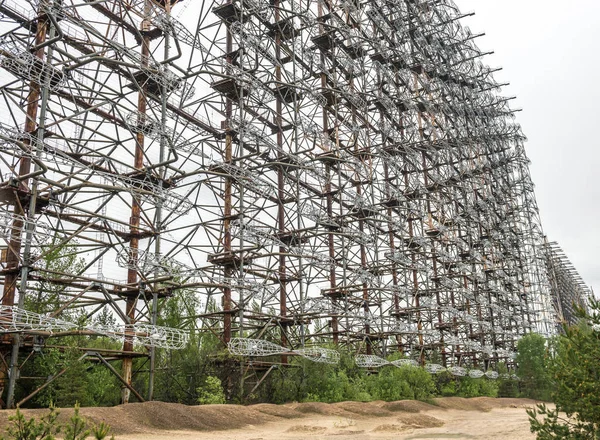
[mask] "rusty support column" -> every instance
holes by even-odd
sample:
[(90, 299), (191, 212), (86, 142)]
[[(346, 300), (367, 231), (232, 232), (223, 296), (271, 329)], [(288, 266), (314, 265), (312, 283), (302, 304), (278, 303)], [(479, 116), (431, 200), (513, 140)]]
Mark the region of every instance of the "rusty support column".
[[(136, 285), (138, 281), (137, 267), (139, 255), (139, 231), (142, 208), (140, 197), (135, 194), (132, 198), (132, 204), (130, 222), (130, 229), (132, 236), (130, 243), (130, 258), (127, 279), (128, 285)], [(147, 99), (147, 86), (143, 84), (138, 95), (138, 122), (138, 130), (135, 137), (136, 141), (134, 159), (134, 169), (143, 170), (145, 135), (143, 130), (146, 123)], [(135, 324), (137, 299), (137, 294), (128, 294), (126, 301), (126, 315), (128, 319), (126, 337), (123, 346), (123, 352), (132, 352), (134, 348), (132, 332), (129, 326)], [(150, 22), (149, 18), (152, 7), (150, 1), (146, 0), (144, 8), (144, 18), (141, 24), (141, 29), (143, 36), (141, 49), (142, 68), (149, 66), (150, 46), (150, 38), (146, 35), (150, 28)], [(129, 386), (123, 386), (121, 392), (121, 403), (128, 403), (130, 398), (133, 366), (133, 357), (124, 357), (122, 363), (122, 377)]]
[[(24, 222), (20, 220), (14, 220), (12, 226), (10, 240), (7, 252), (7, 261), (6, 266), (9, 272), (5, 275), (1, 305), (6, 306), (15, 306), (16, 287), (22, 270), (19, 266), (21, 251), (21, 245)], [(29, 92), (27, 98), (26, 119), (24, 129), (26, 136), (22, 143), (29, 147), (29, 151), (32, 152), (36, 137), (38, 126), (38, 114), (43, 88), (41, 84), (31, 80), (29, 87)], [(3, 362), (0, 366), (0, 396), (2, 396), (6, 380), (10, 370), (8, 393), (6, 401), (7, 407), (13, 407), (14, 390), (18, 368), (18, 357), (20, 338), (16, 333), (13, 343), (10, 365), (8, 370)], [(46, 14), (42, 14), (42, 4), (38, 16), (35, 40), (35, 47), (39, 47), (35, 53), (35, 57), (43, 62), (46, 54), (45, 47), (40, 47), (46, 42), (49, 29), (49, 20)], [(19, 182), (18, 188), (14, 192), (15, 197), (13, 214), (26, 217), (30, 207), (27, 202), (27, 197), (31, 197), (31, 191), (27, 179)], [(32, 163), (30, 155), (24, 155), (20, 158), (19, 169), (19, 176), (24, 176), (30, 173)], [(20, 303), (23, 303), (24, 298), (20, 298)], [(21, 295), (26, 294), (23, 289)], [(35, 201), (33, 205), (35, 210)]]

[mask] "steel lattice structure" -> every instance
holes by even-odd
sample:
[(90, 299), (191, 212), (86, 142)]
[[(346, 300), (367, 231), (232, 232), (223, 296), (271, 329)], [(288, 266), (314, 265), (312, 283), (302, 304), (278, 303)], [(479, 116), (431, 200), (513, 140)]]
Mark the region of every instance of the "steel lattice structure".
[(547, 263), (552, 295), (554, 306), (561, 324), (576, 325), (578, 320), (575, 314), (575, 308), (580, 307), (586, 309), (588, 308), (589, 300), (593, 298), (593, 293), (590, 288), (586, 285), (582, 278), (556, 241), (547, 244)]
[[(19, 344), (28, 343), (33, 333), (51, 336), (64, 312), (79, 307), (91, 316), (108, 304), (120, 321), (116, 328), (77, 329), (122, 338), (122, 378), (130, 385), (135, 340), (152, 350), (154, 346), (179, 347), (185, 335), (155, 326), (157, 303), (181, 289), (195, 289), (206, 308), (197, 318), (199, 328), (219, 334), (226, 345), (234, 336), (271, 340), (283, 364), (292, 353), (315, 357), (320, 343), (333, 342), (375, 359), (397, 350), (421, 364), (437, 355), (439, 367), (492, 369), (499, 361), (510, 361), (518, 337), (532, 330), (549, 335), (557, 330), (544, 239), (523, 144), (525, 139), (512, 111), (474, 41), (477, 36), (459, 22), (463, 16), (452, 0), (306, 0), (239, 0), (226, 2), (158, 0), (1, 0), (0, 13), (5, 31), (0, 38), (0, 155), (2, 175), (0, 224), (5, 245), (2, 274), (4, 287), (0, 323), (6, 322), (3, 357), (15, 373)], [(63, 304), (46, 317), (28, 316), (22, 308), (27, 294), (46, 280), (62, 286)], [(85, 267), (76, 273), (54, 273), (41, 264), (46, 254), (68, 245), (85, 256)], [(14, 325), (13, 311), (45, 324), (45, 328)], [(130, 388), (124, 387), (123, 401), (128, 401)]]

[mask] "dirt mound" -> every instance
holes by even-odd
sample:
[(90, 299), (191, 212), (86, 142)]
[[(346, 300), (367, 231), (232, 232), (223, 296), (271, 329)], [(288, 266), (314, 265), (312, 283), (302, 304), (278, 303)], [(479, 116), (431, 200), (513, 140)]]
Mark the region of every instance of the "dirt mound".
[(296, 411), (293, 405), (284, 405), (262, 404), (256, 404), (244, 408), (250, 408), (263, 414), (270, 416), (283, 418), (287, 419), (300, 418), (305, 417), (305, 415)]
[(214, 431), (241, 428), (250, 424), (260, 424), (269, 422), (277, 419), (248, 407), (236, 405), (223, 405), (187, 406), (179, 404), (159, 402), (146, 402), (124, 405), (113, 408), (86, 408), (82, 410), (82, 415), (95, 422), (104, 421), (112, 427), (115, 433), (139, 433), (157, 429), (166, 430), (178, 430), (182, 429), (204, 431)]
[[(138, 426), (145, 421), (129, 421), (126, 414), (123, 410), (124, 407), (112, 407), (108, 408), (100, 407), (94, 408), (81, 408), (80, 414), (93, 423), (97, 424), (103, 421), (113, 427), (114, 433), (134, 433), (144, 430)], [(27, 420), (31, 418), (38, 420), (50, 411), (47, 409), (23, 409), (21, 411)], [(4, 428), (8, 426), (9, 422), (9, 417), (15, 414), (15, 410), (2, 410), (0, 413), (0, 434), (4, 434)], [(57, 411), (59, 411), (58, 423), (66, 423), (73, 414), (74, 410), (71, 408), (62, 408)]]
[[(335, 428), (351, 428), (359, 419), (363, 422), (373, 418), (386, 417), (391, 419), (375, 428), (381, 431), (411, 428), (425, 428), (441, 426), (443, 422), (425, 413), (429, 411), (443, 409), (448, 410), (488, 412), (494, 408), (524, 408), (534, 406), (536, 401), (524, 399), (462, 398), (451, 397), (434, 399), (434, 405), (416, 401), (380, 402), (344, 402), (332, 404), (318, 403), (296, 403), (283, 405), (261, 404), (248, 406), (232, 405), (220, 405), (186, 406), (181, 404), (158, 402), (135, 403), (109, 408), (81, 408), (81, 414), (93, 423), (105, 422), (110, 425), (116, 435), (131, 434), (145, 435), (152, 432), (179, 431), (221, 431), (265, 424), (273, 422), (285, 423), (298, 433), (320, 433), (323, 428), (318, 426), (312, 426), (312, 420), (320, 416), (337, 418), (341, 421), (333, 423)], [(23, 410), (25, 417), (38, 419), (49, 411), (44, 409)], [(8, 417), (15, 411), (0, 411), (0, 428), (8, 425)], [(60, 410), (60, 421), (65, 423), (73, 413), (73, 408)], [(290, 420), (303, 418), (308, 421), (294, 425)]]
[(289, 406), (299, 413), (304, 414), (316, 414), (324, 416), (340, 416), (342, 417), (350, 415), (341, 408), (335, 406), (330, 404), (319, 402), (308, 402), (304, 403), (296, 403)]
[(366, 431), (364, 430), (339, 430), (341, 431), (336, 431), (331, 434), (333, 436), (344, 436), (344, 438), (348, 438), (345, 436), (352, 436), (362, 434)]
[[(272, 408), (272, 412), (280, 415), (270, 415), (250, 407), (235, 405), (218, 405), (188, 406), (180, 404), (160, 402), (133, 403), (112, 407), (81, 408), (80, 414), (91, 422), (96, 424), (104, 422), (111, 426), (114, 434), (130, 434), (143, 433), (159, 430), (176, 430), (215, 431), (242, 428), (251, 424), (262, 424), (278, 420), (288, 414), (290, 410), (277, 410), (284, 407), (273, 405), (265, 405)], [(49, 411), (44, 409), (22, 410), (26, 418), (34, 418), (38, 419)], [(59, 421), (65, 423), (73, 413), (73, 408), (60, 409)], [(8, 417), (15, 411), (0, 411), (0, 428), (8, 425)]]
[(487, 402), (488, 398), (473, 398), (451, 397), (447, 397), (443, 398), (437, 398), (433, 400), (434, 404), (439, 407), (445, 409), (452, 409), (464, 411), (479, 411), (488, 412), (494, 407)]
[(450, 397), (432, 399), (433, 403), (437, 406), (444, 409), (452, 409), (466, 411), (475, 411), (488, 412), (495, 408), (505, 408), (509, 407), (518, 408), (527, 408), (533, 406), (538, 402), (528, 399), (504, 398), (478, 397), (472, 398)]
[(530, 399), (518, 398), (494, 398), (496, 399), (488, 398), (484, 398), (488, 400), (487, 404), (491, 405), (495, 408), (529, 408), (533, 407), (540, 402)]
[(382, 404), (384, 402), (371, 402), (367, 403), (357, 402), (342, 402), (338, 403), (330, 404), (333, 406), (341, 409), (349, 413), (360, 416), (371, 417), (388, 417), (393, 415), (392, 413), (378, 404)]
[(428, 415), (422, 414), (403, 414), (398, 417), (398, 421), (410, 428), (430, 428), (443, 426), (444, 422), (434, 417)]
[(404, 401), (389, 402), (385, 402), (381, 407), (392, 412), (400, 412), (417, 413), (422, 411), (426, 411), (436, 409), (436, 406), (424, 402), (408, 400), (402, 400)]

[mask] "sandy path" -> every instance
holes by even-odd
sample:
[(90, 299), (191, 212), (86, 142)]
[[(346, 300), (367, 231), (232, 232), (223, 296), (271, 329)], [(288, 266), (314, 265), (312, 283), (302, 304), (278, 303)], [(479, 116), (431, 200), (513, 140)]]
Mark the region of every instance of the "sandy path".
[(365, 411), (355, 414), (345, 412), (338, 415), (306, 414), (306, 417), (280, 420), (255, 425), (251, 424), (243, 428), (220, 431), (189, 431), (155, 430), (133, 435), (119, 435), (117, 440), (200, 440), (269, 440), (273, 439), (292, 440), (362, 440), (435, 439), (468, 439), (505, 440), (536, 439), (529, 431), (529, 425), (525, 407), (531, 406), (531, 402), (514, 402), (507, 407), (472, 409), (456, 409), (454, 404), (448, 404), (446, 409), (433, 406), (414, 412), (397, 412), (392, 417), (375, 412), (373, 417), (368, 415), (370, 405), (364, 405)]

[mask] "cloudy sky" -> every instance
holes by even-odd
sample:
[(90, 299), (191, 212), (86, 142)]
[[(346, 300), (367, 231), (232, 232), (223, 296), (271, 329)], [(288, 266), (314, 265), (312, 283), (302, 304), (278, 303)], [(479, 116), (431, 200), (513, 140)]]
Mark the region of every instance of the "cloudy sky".
[(524, 109), (516, 116), (528, 138), (526, 150), (532, 162), (531, 170), (544, 229), (549, 239), (560, 244), (588, 285), (600, 296), (600, 187), (598, 180), (600, 169), (600, 141), (597, 131), (600, 127), (600, 10), (599, 0), (573, 0), (569, 2), (553, 0), (455, 0), (462, 12), (475, 12), (476, 16), (467, 18), (463, 21), (474, 33), (485, 32), (478, 44), (484, 50), (494, 50), (495, 54), (487, 57), (487, 64), (505, 68), (497, 74), (498, 81), (511, 83), (503, 90), (504, 96), (517, 96), (512, 107)]

